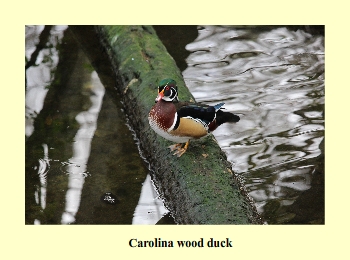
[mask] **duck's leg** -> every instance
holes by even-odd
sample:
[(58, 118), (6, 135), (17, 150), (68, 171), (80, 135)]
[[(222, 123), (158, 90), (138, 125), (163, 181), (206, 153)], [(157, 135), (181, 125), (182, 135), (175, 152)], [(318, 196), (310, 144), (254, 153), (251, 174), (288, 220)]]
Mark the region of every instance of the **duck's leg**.
[(178, 143), (173, 145), (172, 145), (168, 147), (171, 151), (177, 150), (181, 149), (182, 143)]
[(188, 148), (190, 140), (189, 140), (185, 143), (184, 147), (181, 147), (181, 144), (180, 147), (178, 147), (176, 152), (173, 154), (176, 155), (179, 157), (183, 155), (186, 151)]

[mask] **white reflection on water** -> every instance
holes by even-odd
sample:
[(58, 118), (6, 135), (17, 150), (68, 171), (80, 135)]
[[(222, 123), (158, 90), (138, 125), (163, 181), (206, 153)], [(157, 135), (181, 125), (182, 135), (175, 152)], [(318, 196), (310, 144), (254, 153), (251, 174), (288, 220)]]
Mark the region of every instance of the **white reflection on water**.
[[(224, 101), (226, 110), (240, 115), (241, 119), (237, 124), (222, 125), (213, 133), (222, 149), (227, 153), (228, 158), (233, 164), (233, 170), (244, 178), (251, 195), (257, 202), (259, 210), (263, 212), (266, 201), (277, 198), (283, 198), (280, 203), (284, 206), (292, 204), (296, 197), (295, 192), (309, 190), (315, 165), (302, 170), (291, 163), (302, 163), (311, 158), (315, 158), (321, 154), (320, 144), (324, 137), (324, 38), (320, 36), (313, 36), (301, 30), (291, 31), (283, 27), (274, 29), (258, 30), (247, 27), (237, 29), (233, 27), (206, 26), (199, 29), (198, 38), (185, 47), (191, 53), (187, 59), (188, 66), (183, 75), (187, 85), (197, 101), (212, 105)], [(283, 164), (291, 169), (283, 169)]]
[[(53, 78), (52, 74), (57, 66), (59, 58), (58, 55), (58, 51), (56, 47), (61, 41), (64, 32), (67, 28), (67, 26), (53, 26), (50, 32), (50, 35), (44, 49), (39, 52), (34, 66), (29, 67), (26, 71), (26, 79), (25, 116), (25, 134), (28, 138), (33, 133), (34, 129), (33, 123), (36, 116), (41, 110), (43, 108), (44, 100), (48, 90), (46, 87), (50, 85)], [(31, 56), (36, 49), (39, 42), (39, 37), (45, 26), (25, 26), (25, 54), (26, 60), (30, 60)]]
[[(38, 173), (40, 182), (40, 188), (38, 187), (34, 194), (36, 203), (40, 205), (42, 209), (46, 209), (46, 201), (47, 181), (47, 174), (50, 168), (50, 161), (48, 152), (48, 148), (47, 144), (43, 144), (43, 150), (44, 158), (40, 158), (39, 161)], [(35, 165), (34, 169), (35, 171), (37, 167)], [(39, 195), (40, 193), (40, 197), (39, 199)]]
[(143, 184), (138, 204), (135, 209), (134, 216), (131, 224), (147, 224), (152, 225), (157, 223), (163, 216), (169, 212), (164, 206), (163, 201), (159, 199), (159, 197), (153, 186), (151, 178), (149, 174), (148, 174)]
[(66, 195), (65, 210), (62, 215), (61, 224), (69, 224), (75, 222), (75, 216), (79, 208), (81, 199), (81, 193), (85, 182), (87, 162), (90, 155), (91, 143), (93, 137), (96, 129), (98, 115), (100, 111), (105, 90), (95, 70), (91, 75), (90, 89), (93, 94), (90, 98), (91, 102), (91, 107), (86, 111), (82, 111), (76, 116), (76, 120), (80, 125), (79, 129), (74, 138), (73, 149), (73, 157), (68, 160), (69, 163), (66, 168), (68, 175), (68, 189)]

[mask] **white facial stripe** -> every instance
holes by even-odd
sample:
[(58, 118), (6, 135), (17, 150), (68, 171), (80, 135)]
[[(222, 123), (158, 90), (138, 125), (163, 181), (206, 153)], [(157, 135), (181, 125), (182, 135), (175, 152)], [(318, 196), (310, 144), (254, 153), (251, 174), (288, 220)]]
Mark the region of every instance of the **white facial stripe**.
[(170, 91), (171, 92), (170, 96), (164, 96), (162, 99), (166, 101), (173, 101), (177, 96), (177, 91), (173, 88), (171, 88)]
[(164, 96), (162, 99), (166, 101), (171, 101), (173, 100), (169, 97)]

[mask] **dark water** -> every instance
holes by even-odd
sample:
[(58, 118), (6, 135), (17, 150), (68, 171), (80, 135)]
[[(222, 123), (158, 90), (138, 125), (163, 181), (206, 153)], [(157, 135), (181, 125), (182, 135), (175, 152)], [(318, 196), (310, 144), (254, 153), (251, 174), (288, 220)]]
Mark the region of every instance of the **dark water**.
[[(226, 110), (239, 114), (242, 120), (235, 125), (223, 125), (215, 131), (214, 135), (232, 163), (234, 172), (242, 177), (259, 211), (269, 224), (283, 223), (311, 223), (320, 224), (324, 223), (324, 102), (325, 95), (324, 74), (324, 61), (325, 57), (323, 27), (263, 27), (205, 26), (196, 28), (197, 34), (193, 40), (193, 27), (183, 27), (173, 28), (171, 35), (162, 32), (163, 27), (155, 27), (168, 49), (176, 57), (174, 43), (188, 31), (188, 42), (185, 46), (186, 64), (183, 68), (183, 75), (187, 85), (198, 102), (214, 104), (224, 101)], [(183, 64), (177, 60), (178, 65)]]
[(104, 77), (102, 84), (99, 76), (91, 65), (89, 60), (76, 41), (68, 26), (45, 27), (41, 26), (26, 26), (26, 110), (26, 170), (25, 174), (26, 196), (25, 224), (155, 224), (167, 213), (153, 186), (147, 165), (141, 158), (133, 136), (126, 123), (126, 119), (118, 96), (105, 90), (113, 88), (113, 79)]

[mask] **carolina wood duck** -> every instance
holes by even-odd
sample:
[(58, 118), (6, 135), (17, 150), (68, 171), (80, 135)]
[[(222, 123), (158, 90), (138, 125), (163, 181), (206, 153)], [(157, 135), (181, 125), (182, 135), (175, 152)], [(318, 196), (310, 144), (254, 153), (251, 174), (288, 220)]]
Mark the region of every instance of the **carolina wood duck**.
[[(240, 117), (229, 112), (225, 112), (221, 110), (224, 103), (220, 103), (216, 105), (212, 106), (197, 103), (183, 102), (179, 102), (176, 82), (171, 79), (163, 79), (158, 86), (158, 95), (155, 100), (156, 104), (151, 109), (148, 117), (151, 128), (159, 135), (166, 139), (178, 143), (169, 147), (172, 151), (176, 150), (177, 151), (173, 154), (179, 157), (185, 153), (189, 145), (190, 140), (194, 138), (197, 139), (205, 136), (216, 129), (220, 125), (226, 122), (238, 122)], [(182, 146), (183, 142), (186, 145)]]

